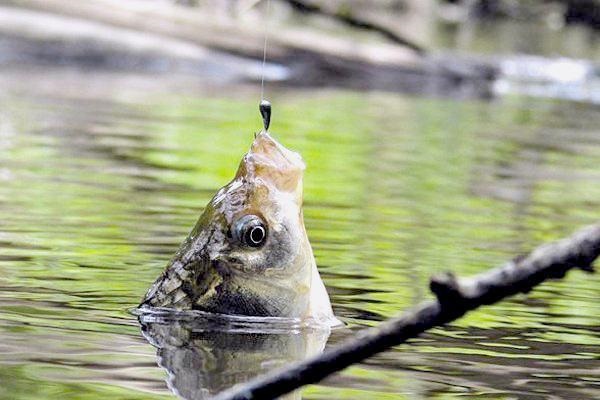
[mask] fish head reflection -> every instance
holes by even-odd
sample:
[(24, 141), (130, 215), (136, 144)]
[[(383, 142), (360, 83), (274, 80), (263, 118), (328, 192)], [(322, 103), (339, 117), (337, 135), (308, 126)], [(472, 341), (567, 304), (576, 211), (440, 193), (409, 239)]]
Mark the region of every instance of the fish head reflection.
[[(178, 396), (187, 400), (195, 400), (206, 399), (235, 385), (246, 382), (259, 375), (322, 352), (330, 334), (330, 330), (326, 328), (310, 328), (294, 326), (292, 319), (269, 318), (262, 322), (240, 317), (229, 319), (205, 315), (192, 317), (179, 315), (141, 315), (139, 319), (143, 335), (157, 350), (157, 364), (167, 372), (167, 386)], [(301, 399), (300, 391), (288, 395), (285, 399)]]

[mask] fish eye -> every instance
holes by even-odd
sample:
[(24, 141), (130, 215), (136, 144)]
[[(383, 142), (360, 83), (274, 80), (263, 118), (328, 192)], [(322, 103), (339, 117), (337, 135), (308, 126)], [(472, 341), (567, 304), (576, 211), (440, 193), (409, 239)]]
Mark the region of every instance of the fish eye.
[(234, 226), (234, 236), (238, 241), (247, 246), (256, 248), (260, 247), (265, 243), (267, 236), (267, 228), (260, 217), (253, 215), (247, 215), (237, 220)]

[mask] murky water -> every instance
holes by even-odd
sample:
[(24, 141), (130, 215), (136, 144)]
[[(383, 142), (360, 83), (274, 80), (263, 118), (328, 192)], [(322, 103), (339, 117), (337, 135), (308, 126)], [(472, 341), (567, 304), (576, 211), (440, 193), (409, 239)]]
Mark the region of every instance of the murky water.
[[(252, 374), (319, 351), (325, 339), (312, 332), (233, 333), (216, 335), (189, 322), (145, 325), (142, 330), (128, 310), (136, 305), (195, 222), (214, 190), (230, 179), (260, 124), (255, 87), (204, 87), (171, 78), (44, 69), (27, 71), (2, 71), (0, 117), (0, 399), (145, 399), (182, 397), (199, 398)], [(490, 102), (425, 99), (390, 94), (279, 90), (270, 96), (274, 109), (272, 130), (285, 145), (302, 153), (308, 165), (305, 193), (307, 230), (337, 315), (347, 323), (347, 328), (332, 332), (328, 346), (356, 331), (393, 315), (428, 297), (427, 277), (443, 269), (469, 275), (508, 260), (542, 242), (558, 238), (598, 219), (600, 207), (600, 111), (599, 106), (511, 96)], [(600, 276), (573, 272), (564, 281), (548, 283), (533, 292), (473, 313), (455, 323), (371, 359), (302, 392), (304, 399), (448, 399), (591, 399), (600, 397)]]

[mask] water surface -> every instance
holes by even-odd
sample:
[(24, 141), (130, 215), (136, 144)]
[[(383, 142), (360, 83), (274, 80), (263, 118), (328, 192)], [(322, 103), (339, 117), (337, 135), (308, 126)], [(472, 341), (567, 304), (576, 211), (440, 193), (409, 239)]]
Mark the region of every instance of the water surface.
[[(208, 86), (164, 76), (44, 69), (2, 71), (0, 120), (0, 399), (168, 399), (178, 395), (202, 399), (198, 368), (217, 368), (225, 386), (236, 368), (249, 361), (268, 369), (321, 347), (303, 333), (216, 339), (186, 326), (171, 326), (167, 338), (186, 337), (182, 341), (165, 343), (180, 349), (182, 343), (196, 343), (184, 351), (158, 350), (146, 341), (130, 308), (135, 306), (184, 238), (215, 190), (232, 178), (240, 158), (260, 126), (255, 87)], [(448, 269), (464, 275), (476, 273), (597, 220), (600, 203), (600, 113), (597, 105), (513, 96), (486, 102), (419, 98), (393, 94), (279, 89), (269, 97), (274, 105), (272, 131), (285, 145), (302, 153), (308, 165), (305, 181), (306, 224), (318, 264), (338, 316), (346, 322), (348, 328), (332, 332), (328, 345), (428, 298), (427, 280), (434, 273)], [(520, 296), (473, 313), (446, 328), (437, 329), (404, 346), (394, 348), (302, 392), (304, 399), (451, 399), (591, 399), (600, 397), (600, 276), (573, 272), (564, 281), (547, 283), (526, 296)], [(269, 365), (264, 353), (290, 356)]]

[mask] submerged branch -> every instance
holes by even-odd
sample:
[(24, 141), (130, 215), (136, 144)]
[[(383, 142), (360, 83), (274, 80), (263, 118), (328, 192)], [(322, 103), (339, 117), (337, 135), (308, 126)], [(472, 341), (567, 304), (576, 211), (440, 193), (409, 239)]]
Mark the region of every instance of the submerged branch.
[(569, 238), (539, 247), (527, 256), (515, 260), (470, 278), (458, 278), (449, 273), (431, 278), (430, 287), (438, 299), (424, 302), (400, 316), (382, 323), (379, 327), (366, 329), (338, 346), (319, 355), (277, 371), (259, 377), (245, 384), (236, 386), (218, 396), (218, 400), (251, 399), (273, 399), (308, 384), (316, 383), (330, 375), (351, 365), (408, 340), (434, 327), (444, 325), (457, 319), (466, 313), (483, 305), (495, 303), (509, 296), (523, 292), (527, 292), (545, 280), (562, 278), (570, 269), (577, 268), (587, 272), (593, 272), (592, 262), (600, 256), (600, 223), (580, 230)]
[(300, 12), (314, 14), (325, 16), (333, 19), (355, 28), (366, 30), (378, 33), (394, 43), (404, 46), (420, 54), (425, 54), (425, 49), (421, 46), (380, 25), (374, 23), (351, 15), (346, 13), (330, 11), (317, 5), (298, 0), (282, 0)]

